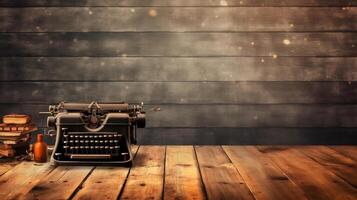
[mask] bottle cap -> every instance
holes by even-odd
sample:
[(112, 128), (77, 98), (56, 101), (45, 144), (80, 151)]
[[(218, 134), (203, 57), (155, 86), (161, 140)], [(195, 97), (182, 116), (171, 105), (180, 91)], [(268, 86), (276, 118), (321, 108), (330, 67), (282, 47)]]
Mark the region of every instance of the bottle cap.
[(43, 134), (39, 134), (41, 133), (37, 134), (37, 142), (43, 142)]

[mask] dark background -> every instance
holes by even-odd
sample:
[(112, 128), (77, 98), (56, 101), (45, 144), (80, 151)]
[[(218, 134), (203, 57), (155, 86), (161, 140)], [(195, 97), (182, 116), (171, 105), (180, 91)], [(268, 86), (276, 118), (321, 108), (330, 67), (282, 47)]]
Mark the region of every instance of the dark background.
[(148, 111), (147, 128), (139, 132), (139, 144), (357, 144), (357, 36), (357, 1), (349, 0), (249, 0), (238, 1), (232, 0), (182, 0), (178, 1), (160, 0), (129, 0), (125, 1), (109, 0), (52, 1), (38, 0), (19, 1), (9, 0), (0, 0), (0, 115), (14, 112), (31, 114), (38, 126), (45, 127), (46, 116), (38, 116), (38, 111), (47, 111), (48, 104), (55, 104), (61, 101), (111, 101), (144, 102)]

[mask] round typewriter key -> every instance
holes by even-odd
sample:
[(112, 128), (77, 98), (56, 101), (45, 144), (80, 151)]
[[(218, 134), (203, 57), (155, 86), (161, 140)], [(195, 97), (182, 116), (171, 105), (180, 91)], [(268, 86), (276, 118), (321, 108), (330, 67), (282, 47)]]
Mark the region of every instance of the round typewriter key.
[(89, 138), (93, 138), (92, 134), (91, 136), (90, 134)]
[(85, 149), (89, 149), (89, 146), (85, 146)]
[(75, 143), (78, 143), (79, 141), (80, 140), (75, 140)]
[(83, 137), (88, 138), (88, 136), (86, 135)]
[(97, 134), (96, 136), (95, 134), (94, 138), (98, 138)]
[(102, 138), (102, 135), (97, 136), (100, 138)]
[(105, 143), (108, 143), (108, 140), (104, 140)]
[(80, 136), (76, 135), (75, 134), (75, 138), (78, 138)]
[(115, 149), (119, 149), (119, 146), (115, 146)]

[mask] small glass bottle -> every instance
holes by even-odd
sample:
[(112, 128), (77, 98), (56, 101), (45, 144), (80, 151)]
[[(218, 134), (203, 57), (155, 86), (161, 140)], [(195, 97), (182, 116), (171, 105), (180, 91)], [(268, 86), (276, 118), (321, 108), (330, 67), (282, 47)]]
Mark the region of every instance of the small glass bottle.
[(34, 145), (34, 161), (37, 162), (42, 163), (47, 162), (47, 156), (48, 158), (47, 149), (47, 145), (43, 140), (43, 134), (38, 134), (37, 136), (37, 140), (35, 144)]

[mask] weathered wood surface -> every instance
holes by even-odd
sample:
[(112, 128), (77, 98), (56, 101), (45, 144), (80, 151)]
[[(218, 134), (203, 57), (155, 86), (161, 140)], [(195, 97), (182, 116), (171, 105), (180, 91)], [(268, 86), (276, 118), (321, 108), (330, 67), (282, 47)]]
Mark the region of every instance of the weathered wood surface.
[(2, 159), (0, 163), (0, 176), (4, 174), (14, 167), (18, 164), (20, 163), (18, 161), (6, 160), (6, 158), (0, 158), (1, 159)]
[[(354, 199), (357, 195), (357, 189), (351, 185), (355, 174), (343, 178), (336, 173), (336, 169), (331, 167), (333, 163), (346, 168), (351, 161), (347, 161), (345, 156), (330, 148), (322, 146), (310, 146), (306, 147), (296, 146), (285, 147), (279, 146), (270, 147), (258, 146), (222, 146), (190, 146), (140, 146), (132, 168), (117, 167), (107, 167), (75, 166), (70, 167), (60, 166), (56, 167), (45, 164), (35, 164), (31, 162), (23, 162), (17, 165), (4, 174), (0, 176), (0, 189), (1, 199), (36, 199), (40, 200), (55, 199), (117, 199), (119, 194), (119, 199), (223, 199), (229, 197), (229, 199), (255, 199), (259, 200), (268, 199), (319, 199)], [(347, 153), (353, 153), (357, 147), (353, 146), (343, 146)], [(310, 156), (306, 156), (306, 150), (313, 151)], [(330, 156), (325, 154), (334, 151)], [(0, 167), (7, 164), (1, 162)], [(132, 149), (137, 150), (137, 146)]]
[(64, 6), (125, 6), (145, 6), (143, 7), (152, 6), (216, 6), (220, 6), (224, 7), (229, 6), (237, 6), (241, 7), (250, 6), (319, 6), (353, 6), (357, 5), (356, 1), (346, 0), (287, 0), (283, 1), (279, 0), (244, 0), (246, 1), (238, 0), (194, 0), (196, 1), (188, 0), (173, 1), (161, 0), (124, 0), (120, 1), (114, 0), (104, 0), (100, 1), (94, 0), (78, 0), (74, 1), (68, 0), (53, 0), (49, 1), (43, 0), (29, 0), (25, 1), (21, 0), (0, 0), (0, 6)]
[(32, 162), (23, 162), (17, 165), (11, 170), (1, 176), (0, 177), (0, 195), (2, 199), (23, 199), (28, 192), (35, 186), (39, 183), (42, 178), (46, 176), (55, 168), (48, 163), (44, 164), (35, 164)]
[[(100, 200), (104, 199), (109, 200), (116, 200), (124, 186), (125, 182), (130, 170), (129, 168), (116, 167), (110, 166), (97, 166), (93, 170), (88, 178), (87, 178), (79, 189), (79, 190), (73, 198), (73, 199), (78, 200), (89, 200), (87, 199), (96, 200)], [(139, 146), (133, 146), (132, 149), (133, 156), (135, 157)]]
[(128, 32), (122, 33), (112, 33), (94, 32), (72, 33), (67, 32), (65, 33), (0, 33), (0, 56), (67, 56), (71, 57), (82, 56), (106, 57), (127, 56), (238, 56), (265, 56), (269, 57), (290, 56), (356, 56), (356, 47), (357, 39), (354, 32), (331, 32), (285, 33), (234, 33), (230, 32), (220, 33), (205, 32), (191, 33), (176, 33), (158, 32), (132, 33)]
[(239, 173), (243, 178), (249, 188), (252, 192), (256, 200), (268, 200), (272, 199), (277, 200), (286, 200), (307, 199), (304, 195), (303, 191), (290, 180), (271, 160), (252, 146), (245, 147), (243, 146), (224, 146), (223, 148), (226, 153), (234, 165), (237, 169)]
[[(260, 127), (271, 128), (277, 127), (284, 128), (309, 128), (317, 127), (324, 128), (348, 127), (352, 128), (357, 126), (357, 105), (332, 105), (300, 104), (260, 105), (256, 104), (250, 105), (198, 105), (193, 104), (191, 105), (147, 105), (146, 107), (150, 112), (147, 113), (147, 127), (165, 128), (202, 127), (228, 127), (232, 128), (237, 127), (245, 127), (256, 128)], [(15, 113), (20, 109), (22, 113), (29, 114), (33, 114), (33, 119), (40, 127), (45, 127), (46, 116), (36, 114), (39, 112), (48, 110), (48, 104), (38, 105), (0, 104), (0, 115), (7, 113)], [(154, 109), (160, 111), (151, 111)]]
[(195, 200), (205, 199), (205, 196), (203, 186), (201, 182), (201, 178), (200, 173), (198, 169), (198, 165), (194, 149), (192, 146), (168, 146), (166, 150), (165, 175), (164, 199), (174, 199), (172, 200), (181, 199), (197, 199)]
[(352, 146), (341, 145), (339, 146), (329, 146), (333, 149), (337, 151), (343, 155), (344, 155), (355, 160), (356, 162), (357, 160), (357, 149)]
[[(5, 81), (95, 81), (109, 81), (148, 82), (152, 81), (159, 82), (190, 81), (357, 81), (357, 58), (353, 57), (343, 57), (323, 58), (307, 57), (303, 59), (296, 57), (279, 57), (275, 58), (245, 57), (176, 57), (174, 58), (162, 57), (58, 57), (2, 57), (0, 60), (0, 80)], [(72, 73), (63, 73), (70, 71)]]
[(302, 147), (301, 151), (306, 155), (310, 157), (315, 160), (322, 165), (323, 165), (338, 176), (340, 177), (350, 184), (354, 187), (357, 188), (357, 171), (356, 173), (357, 165), (357, 161), (345, 156), (330, 148), (326, 147), (319, 147), (318, 149), (308, 146), (310, 147)]
[[(148, 106), (148, 126), (151, 128), (139, 143), (162, 143), (169, 141), (173, 144), (182, 144), (198, 140), (204, 144), (231, 144), (243, 136), (243, 141), (269, 142), (257, 136), (269, 136), (271, 144), (279, 144), (303, 142), (313, 144), (339, 144), (343, 143), (356, 144), (356, 136), (351, 134), (356, 125), (356, 54), (356, 34), (357, 2), (350, 0), (292, 0), (288, 1), (274, 0), (183, 0), (177, 1), (155, 0), (105, 0), (101, 1), (87, 0), (72, 1), (44, 0), (0, 0), (0, 87), (3, 97), (0, 101), (0, 115), (11, 112), (31, 114), (38, 126), (44, 126), (45, 117), (36, 115), (38, 111), (46, 111), (48, 104), (60, 101), (109, 101), (122, 100), (132, 102), (145, 102)], [(263, 128), (283, 128), (290, 136), (268, 130), (261, 132)], [(183, 129), (188, 139), (182, 137), (173, 131)], [(161, 107), (161, 112), (151, 112), (153, 106)], [(339, 134), (345, 138), (338, 139)], [(213, 131), (206, 132), (211, 127)], [(233, 133), (240, 130), (238, 135)]]
[[(316, 103), (326, 103), (349, 104), (357, 102), (357, 82), (277, 82), (272, 82), (168, 82), (164, 83), (160, 82), (29, 82), (25, 83), (21, 82), (11, 82), (1, 83), (0, 88), (0, 92), (2, 96), (0, 103), (19, 103), (26, 102), (48, 104), (53, 102), (68, 101), (82, 102), (95, 100), (103, 102), (110, 102), (118, 100), (124, 100), (128, 102), (139, 102), (143, 101), (147, 104), (270, 104), (293, 103), (301, 104)], [(84, 94), (82, 95), (72, 95), (74, 94)]]
[(42, 178), (40, 182), (35, 185), (26, 195), (26, 199), (36, 200), (39, 199), (69, 199), (90, 173), (94, 168), (91, 166), (58, 166), (49, 174), (45, 177)]
[[(138, 135), (138, 140), (141, 144), (162, 145), (166, 144), (187, 145), (193, 144), (202, 145), (218, 145), (222, 144), (233, 145), (251, 145), (255, 144), (268, 145), (305, 145), (310, 144), (311, 146), (312, 141), (316, 141), (316, 144), (336, 144), (340, 145), (347, 144), (352, 144), (357, 145), (357, 136), (356, 134), (357, 128), (265, 128), (239, 128), (217, 127), (195, 128), (189, 127), (191, 128), (151, 128), (139, 129)], [(353, 154), (349, 153), (348, 155), (356, 158), (357, 153)], [(346, 152), (350, 152), (347, 149)]]
[(311, 199), (322, 200), (332, 199), (337, 200), (349, 199), (351, 200), (356, 198), (357, 194), (357, 189), (327, 169), (322, 165), (318, 163), (311, 159), (295, 148), (291, 147), (259, 147), (259, 150), (274, 161), (285, 174), (296, 184), (303, 190), (307, 198)]
[(197, 146), (195, 148), (200, 169), (202, 177), (203, 183), (206, 189), (208, 199), (255, 199), (243, 179), (229, 159), (221, 147), (205, 146)]
[(156, 199), (162, 199), (164, 185), (165, 163), (166, 146), (141, 146), (138, 151), (136, 156), (134, 160), (133, 167), (130, 171), (130, 173), (126, 181), (125, 186), (120, 196), (121, 199), (138, 199), (143, 198), (155, 200)]
[[(199, 31), (262, 31), (266, 32), (273, 31), (337, 31), (356, 30), (357, 8), (353, 7), (349, 7), (344, 9), (340, 7), (300, 8), (256, 7), (238, 8), (240, 7), (210, 8), (200, 7), (170, 8), (166, 7), (162, 8), (143, 7), (135, 8), (104, 7), (90, 8), (85, 7), (77, 8), (56, 8), (0, 8), (0, 32), (108, 32), (124, 32), (163, 31), (176, 32)], [(17, 25), (21, 22), (21, 26)]]

